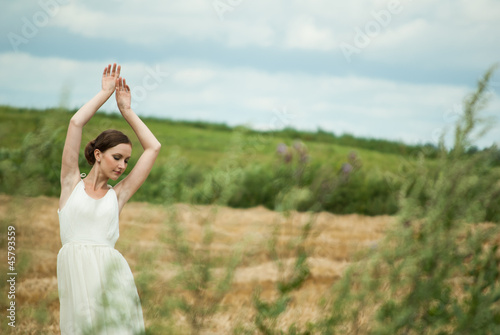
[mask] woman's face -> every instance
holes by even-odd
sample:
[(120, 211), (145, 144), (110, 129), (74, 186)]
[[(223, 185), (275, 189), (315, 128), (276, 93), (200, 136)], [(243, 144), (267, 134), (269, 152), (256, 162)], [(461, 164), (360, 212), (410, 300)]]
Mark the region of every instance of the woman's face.
[(101, 152), (96, 148), (96, 159), (100, 169), (109, 179), (116, 180), (120, 177), (125, 170), (128, 164), (131, 155), (132, 149), (131, 145), (123, 143), (115, 146), (106, 150), (105, 152)]

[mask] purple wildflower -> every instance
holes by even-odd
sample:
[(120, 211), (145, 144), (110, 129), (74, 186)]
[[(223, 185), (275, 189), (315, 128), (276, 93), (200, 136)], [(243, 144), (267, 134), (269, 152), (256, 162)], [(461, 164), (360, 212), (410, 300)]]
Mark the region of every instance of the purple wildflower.
[(287, 153), (288, 149), (287, 145), (283, 143), (280, 143), (277, 147), (277, 153), (281, 155), (285, 155)]
[(341, 168), (341, 172), (346, 175), (352, 172), (353, 168), (353, 166), (352, 165), (348, 163), (344, 163)]

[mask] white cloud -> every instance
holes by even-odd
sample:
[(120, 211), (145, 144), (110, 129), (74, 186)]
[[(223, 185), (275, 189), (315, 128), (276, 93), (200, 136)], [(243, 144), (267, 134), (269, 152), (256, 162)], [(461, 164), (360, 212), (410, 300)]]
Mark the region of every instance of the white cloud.
[[(360, 136), (427, 142), (434, 140), (432, 133), (437, 129), (452, 125), (454, 120), (449, 114), (456, 104), (460, 104), (464, 95), (471, 90), (464, 86), (413, 84), (354, 76), (344, 77), (298, 73), (271, 73), (248, 68), (227, 68), (205, 63), (166, 60), (157, 64), (129, 63), (123, 64), (122, 74), (132, 88), (136, 110), (139, 114), (178, 119), (203, 119), (231, 124), (248, 124), (261, 129), (279, 128), (287, 125), (300, 129), (314, 130), (318, 127), (338, 133), (347, 132)], [(46, 107), (58, 104), (62, 85), (69, 81), (73, 84), (70, 107), (79, 107), (99, 91), (103, 64), (99, 62), (80, 62), (68, 59), (54, 58), (45, 59), (23, 54), (0, 54), (0, 71), (4, 74), (0, 80), (0, 91), (8, 93), (0, 97), (0, 103), (9, 103), (14, 105)], [(500, 101), (496, 93), (488, 109), (500, 107)], [(109, 111), (117, 109), (112, 98), (103, 108)], [(10, 95), (12, 100), (6, 100), (6, 95)]]
[(183, 85), (191, 86), (203, 84), (214, 78), (215, 74), (213, 70), (207, 68), (195, 69), (189, 69), (185, 69), (179, 70), (175, 72), (172, 78), (176, 83)]
[(88, 3), (73, 2), (61, 8), (60, 14), (55, 17), (52, 23), (55, 26), (66, 28), (72, 32), (90, 38), (113, 38), (140, 45), (152, 45), (181, 38), (187, 38), (197, 40), (211, 36), (217, 36), (218, 29), (214, 23), (210, 7), (205, 0), (192, 0), (188, 2), (167, 2), (155, 0), (145, 3), (141, 1), (120, 1), (117, 6), (104, 11), (103, 6), (92, 6)]
[(334, 37), (333, 33), (330, 29), (318, 27), (313, 18), (308, 16), (304, 17), (300, 17), (292, 21), (289, 25), (284, 42), (284, 46), (288, 48), (310, 49), (315, 50), (331, 50), (337, 44)]
[[(496, 31), (500, 31), (500, 3), (495, 0), (482, 0), (473, 2), (460, 0), (453, 3), (428, 0), (417, 1), (403, 0), (361, 0), (345, 2), (326, 0), (229, 1), (220, 0), (233, 8), (225, 13), (222, 21), (211, 0), (166, 1), (160, 0), (141, 1), (135, 0), (124, 0), (108, 2), (90, 1), (65, 1), (50, 18), (48, 26), (62, 29), (86, 38), (111, 40), (115, 43), (124, 42), (139, 48), (148, 47), (168, 54), (169, 48), (184, 44), (195, 45), (201, 43), (218, 48), (258, 48), (292, 52), (300, 50), (332, 53), (332, 58), (341, 55), (340, 43), (354, 44), (357, 34), (379, 24), (378, 33), (370, 37), (370, 43), (353, 56), (353, 60), (361, 62), (365, 60), (383, 64), (417, 64), (431, 69), (445, 67), (449, 69), (481, 71), (486, 67), (499, 60), (500, 48)], [(22, 16), (30, 20), (34, 13), (43, 11), (42, 7), (27, 2), (24, 14), (21, 4), (8, 4), (7, 11), (2, 14), (2, 28), (22, 36)], [(399, 3), (398, 10), (390, 12), (392, 3)], [(202, 60), (204, 55), (192, 55)], [(35, 38), (45, 35), (40, 32)], [(22, 50), (28, 49), (22, 44)], [(383, 18), (389, 12), (389, 17)], [(388, 18), (388, 24), (383, 23)]]

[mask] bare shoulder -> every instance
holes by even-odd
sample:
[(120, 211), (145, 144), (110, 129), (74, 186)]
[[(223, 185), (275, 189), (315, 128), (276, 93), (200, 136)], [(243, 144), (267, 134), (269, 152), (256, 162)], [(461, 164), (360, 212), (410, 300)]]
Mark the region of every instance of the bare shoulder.
[(76, 176), (68, 176), (63, 180), (61, 180), (61, 193), (59, 201), (59, 209), (62, 210), (74, 189), (81, 179), (79, 175), (74, 175)]
[(123, 180), (121, 181), (113, 187), (113, 189), (116, 195), (118, 201), (119, 209), (120, 212), (130, 197), (125, 194), (127, 192), (126, 188), (123, 187)]

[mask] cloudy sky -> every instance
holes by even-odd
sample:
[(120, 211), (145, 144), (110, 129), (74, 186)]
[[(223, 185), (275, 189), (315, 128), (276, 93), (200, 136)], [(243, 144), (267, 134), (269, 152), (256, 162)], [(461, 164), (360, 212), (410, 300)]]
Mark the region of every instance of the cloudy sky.
[[(339, 134), (350, 133), (359, 136), (401, 140), (408, 143), (435, 143), (442, 129), (450, 129), (460, 112), (463, 98), (475, 88), (477, 81), (491, 65), (500, 61), (500, 0), (350, 0), (192, 0), (176, 1), (154, 0), (81, 0), (27, 0), (23, 1), (2, 1), (0, 13), (0, 104), (41, 108), (62, 105), (72, 108), (80, 106), (99, 91), (102, 70), (109, 62), (122, 64), (122, 74), (133, 87), (133, 107), (139, 115), (220, 122), (230, 125), (244, 124), (257, 129), (279, 129), (286, 126), (314, 131), (319, 128)], [(500, 124), (500, 68), (491, 83), (490, 101), (484, 113), (495, 117)], [(489, 145), (500, 142), (499, 125), (479, 145)], [(107, 112), (118, 112), (112, 99), (102, 107)]]

